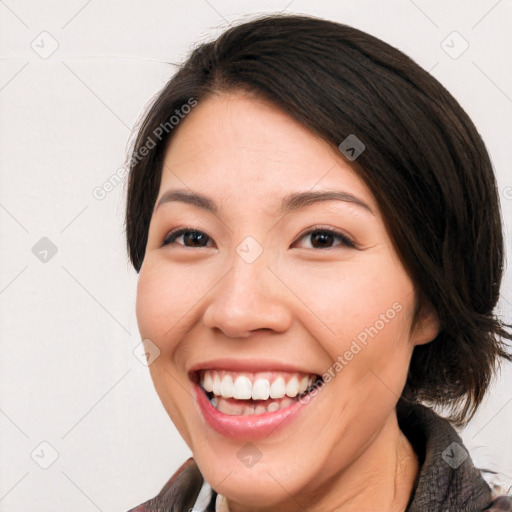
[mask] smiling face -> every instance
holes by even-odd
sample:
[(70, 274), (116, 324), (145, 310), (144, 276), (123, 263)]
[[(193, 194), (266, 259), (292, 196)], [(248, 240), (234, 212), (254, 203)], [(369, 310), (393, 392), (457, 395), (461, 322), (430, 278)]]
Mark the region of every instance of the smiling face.
[[(203, 100), (181, 124), (168, 149), (137, 290), (137, 319), (142, 338), (151, 340), (160, 349), (160, 355), (149, 367), (155, 388), (165, 408), (188, 445), (205, 479), (231, 502), (231, 509), (281, 505), (281, 510), (293, 510), (295, 498), (312, 510), (344, 479), (357, 491), (356, 467), (365, 467), (364, 482), (372, 470), (385, 467), (388, 450), (395, 450), (399, 434), (394, 408), (403, 388), (413, 347), (435, 338), (436, 322), (423, 320), (411, 335), (415, 298), (414, 287), (395, 252), (374, 197), (336, 148), (332, 147), (271, 104), (240, 94), (223, 94)], [(309, 394), (300, 394), (316, 375), (324, 381)]]

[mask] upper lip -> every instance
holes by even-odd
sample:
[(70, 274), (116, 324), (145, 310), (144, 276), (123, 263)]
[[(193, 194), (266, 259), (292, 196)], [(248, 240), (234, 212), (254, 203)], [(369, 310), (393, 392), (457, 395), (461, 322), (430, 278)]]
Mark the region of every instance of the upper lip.
[(312, 375), (316, 375), (316, 373), (301, 366), (296, 366), (279, 361), (268, 359), (243, 359), (224, 358), (205, 361), (194, 364), (189, 368), (188, 373), (193, 374), (199, 371), (207, 369), (243, 372), (252, 372), (279, 371), (293, 373), (297, 372)]

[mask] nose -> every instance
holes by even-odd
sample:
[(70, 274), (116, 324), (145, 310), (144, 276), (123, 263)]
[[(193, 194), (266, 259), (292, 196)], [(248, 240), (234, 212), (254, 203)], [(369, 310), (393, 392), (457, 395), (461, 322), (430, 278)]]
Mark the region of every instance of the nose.
[(286, 331), (292, 323), (292, 312), (287, 294), (284, 286), (275, 275), (267, 266), (266, 260), (262, 257), (251, 263), (247, 263), (236, 255), (232, 267), (220, 280), (209, 294), (209, 301), (204, 311), (203, 318), (204, 326), (211, 329), (218, 329), (227, 336), (235, 338), (247, 338), (254, 332), (260, 330), (270, 330), (281, 333)]

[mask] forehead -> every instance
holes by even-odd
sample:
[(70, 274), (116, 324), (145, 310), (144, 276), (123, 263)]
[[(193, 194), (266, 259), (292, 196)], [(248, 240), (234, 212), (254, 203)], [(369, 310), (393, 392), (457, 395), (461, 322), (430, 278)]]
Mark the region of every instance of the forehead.
[(247, 199), (257, 197), (260, 202), (269, 202), (298, 191), (315, 190), (342, 190), (357, 195), (376, 208), (375, 200), (366, 185), (337, 149), (306, 128), (276, 106), (263, 100), (238, 93), (212, 95), (203, 101), (181, 122), (168, 147), (162, 172), (161, 191), (170, 187), (189, 188), (219, 194), (228, 199), (235, 191), (237, 197)]

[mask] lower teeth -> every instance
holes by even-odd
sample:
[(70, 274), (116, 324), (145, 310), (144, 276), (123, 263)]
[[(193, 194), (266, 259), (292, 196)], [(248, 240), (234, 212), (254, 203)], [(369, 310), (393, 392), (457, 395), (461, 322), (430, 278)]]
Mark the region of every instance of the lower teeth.
[(232, 415), (257, 415), (269, 412), (273, 412), (288, 407), (297, 401), (297, 398), (293, 398), (285, 397), (281, 399), (257, 400), (259, 401), (247, 400), (243, 400), (227, 399), (215, 396), (210, 398), (210, 402), (214, 408), (225, 414)]

